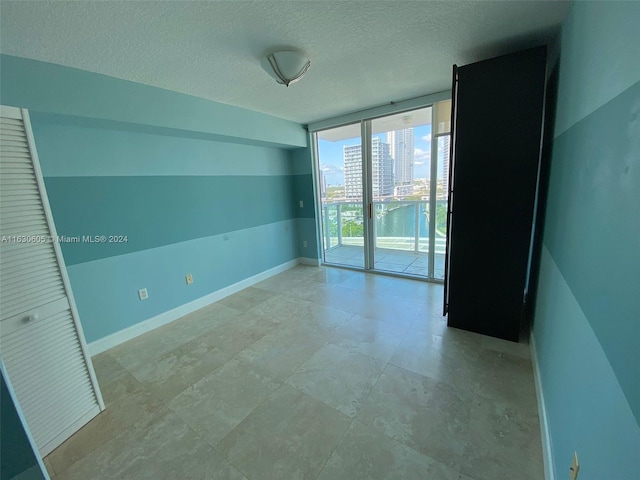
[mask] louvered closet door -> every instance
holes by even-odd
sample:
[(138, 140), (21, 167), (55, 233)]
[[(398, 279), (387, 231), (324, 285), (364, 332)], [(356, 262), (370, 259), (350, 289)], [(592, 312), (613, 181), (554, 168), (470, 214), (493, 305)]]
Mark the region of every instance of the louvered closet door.
[(41, 454), (46, 455), (101, 411), (104, 407), (86, 347), (59, 247), (52, 239), (56, 235), (39, 166), (26, 110), (1, 106), (0, 116), (0, 353), (32, 434)]

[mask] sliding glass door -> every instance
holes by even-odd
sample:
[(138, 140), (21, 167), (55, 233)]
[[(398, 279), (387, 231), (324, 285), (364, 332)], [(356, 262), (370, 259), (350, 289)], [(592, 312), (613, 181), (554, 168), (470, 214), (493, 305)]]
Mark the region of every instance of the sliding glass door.
[(446, 101), (431, 106), (316, 132), (317, 175), (321, 204), (320, 226), (323, 238), (324, 263), (437, 280), (443, 279), (446, 226), (446, 197), (448, 177), (448, 145), (450, 102)]
[(431, 140), (431, 107), (375, 119), (371, 121), (372, 203), (375, 214), (373, 221), (373, 266), (378, 270), (395, 273), (428, 277), (429, 232), (427, 218), (429, 202), (429, 187)]
[(318, 175), (321, 200), (321, 226), (323, 241), (324, 262), (351, 267), (365, 268), (364, 239), (365, 218), (364, 211), (364, 197), (362, 177), (363, 170), (361, 132), (361, 123), (354, 124), (318, 132), (316, 136), (319, 165)]

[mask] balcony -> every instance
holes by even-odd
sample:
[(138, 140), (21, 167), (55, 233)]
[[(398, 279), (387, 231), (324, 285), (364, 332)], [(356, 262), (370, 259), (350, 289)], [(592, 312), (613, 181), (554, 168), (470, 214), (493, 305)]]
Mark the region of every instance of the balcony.
[[(374, 269), (403, 274), (428, 277), (429, 247), (430, 241), (434, 241), (434, 267), (433, 278), (441, 280), (444, 276), (444, 260), (446, 244), (446, 200), (437, 200), (435, 230), (432, 240), (429, 234), (429, 210), (428, 201), (400, 200), (398, 201), (374, 201), (374, 211), (375, 219), (373, 231), (374, 245)], [(323, 203), (323, 243), (326, 263), (364, 268), (364, 225), (363, 208), (361, 203), (344, 201)]]

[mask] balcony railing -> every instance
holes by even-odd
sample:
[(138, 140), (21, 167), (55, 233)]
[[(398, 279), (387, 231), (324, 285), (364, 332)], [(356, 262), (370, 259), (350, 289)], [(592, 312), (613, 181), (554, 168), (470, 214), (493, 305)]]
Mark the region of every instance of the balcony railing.
[[(407, 251), (418, 253), (429, 253), (429, 202), (425, 200), (399, 200), (397, 201), (373, 201), (375, 220), (373, 224), (375, 248), (380, 248)], [(322, 203), (324, 228), (324, 249), (328, 250), (342, 246), (364, 246), (364, 220), (362, 203), (343, 201)], [(436, 207), (435, 254), (444, 254), (446, 246), (446, 200), (438, 200)]]

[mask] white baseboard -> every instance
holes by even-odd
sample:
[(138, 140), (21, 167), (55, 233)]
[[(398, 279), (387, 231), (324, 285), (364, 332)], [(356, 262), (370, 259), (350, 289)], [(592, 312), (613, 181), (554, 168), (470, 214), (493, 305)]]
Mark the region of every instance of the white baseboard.
[(555, 470), (553, 465), (552, 446), (548, 425), (546, 409), (538, 361), (537, 356), (533, 331), (530, 331), (530, 346), (536, 393), (541, 431), (542, 449), (544, 465), (545, 480), (555, 480)]
[(88, 349), (91, 357), (118, 345), (180, 318), (259, 282), (296, 266), (301, 263), (306, 264), (305, 259), (301, 257), (287, 262), (223, 288), (185, 304), (143, 321), (88, 344)]
[(300, 257), (299, 260), (300, 260), (300, 264), (312, 266), (320, 266), (320, 262), (319, 259), (315, 259), (306, 257)]

